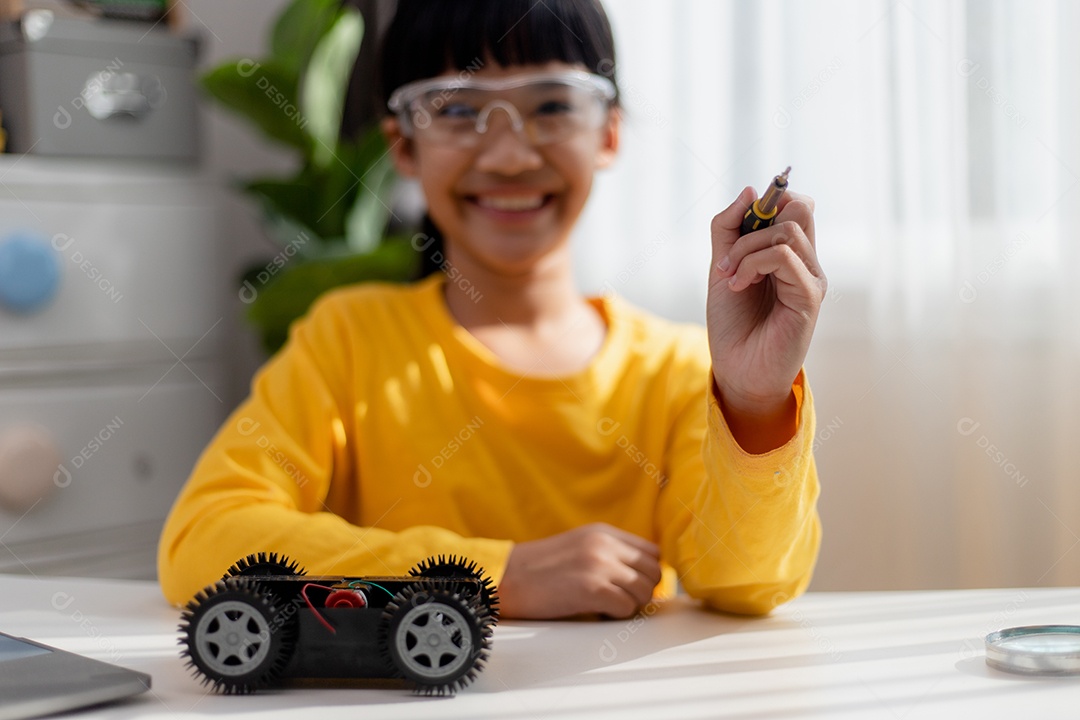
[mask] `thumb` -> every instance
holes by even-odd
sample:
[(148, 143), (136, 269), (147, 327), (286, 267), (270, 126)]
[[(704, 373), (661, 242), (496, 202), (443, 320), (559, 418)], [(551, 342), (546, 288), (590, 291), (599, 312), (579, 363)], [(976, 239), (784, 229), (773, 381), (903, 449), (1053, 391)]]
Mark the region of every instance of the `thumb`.
[(732, 204), (713, 218), (711, 226), (713, 261), (714, 266), (727, 256), (731, 248), (740, 237), (740, 230), (744, 216), (758, 196), (752, 187), (746, 186)]

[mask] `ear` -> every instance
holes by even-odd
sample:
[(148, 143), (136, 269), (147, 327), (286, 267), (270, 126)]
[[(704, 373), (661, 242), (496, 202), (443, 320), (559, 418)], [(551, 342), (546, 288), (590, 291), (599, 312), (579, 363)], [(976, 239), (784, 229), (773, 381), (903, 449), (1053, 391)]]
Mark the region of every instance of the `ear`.
[(598, 154), (596, 168), (603, 169), (610, 167), (614, 162), (617, 156), (620, 142), (620, 133), (622, 117), (619, 108), (614, 107), (609, 110), (607, 123), (601, 128), (601, 142)]
[(381, 121), (380, 128), (385, 136), (391, 157), (396, 169), (402, 177), (415, 178), (418, 173), (414, 151), (415, 147), (413, 141), (402, 134), (400, 123), (396, 117), (387, 117)]

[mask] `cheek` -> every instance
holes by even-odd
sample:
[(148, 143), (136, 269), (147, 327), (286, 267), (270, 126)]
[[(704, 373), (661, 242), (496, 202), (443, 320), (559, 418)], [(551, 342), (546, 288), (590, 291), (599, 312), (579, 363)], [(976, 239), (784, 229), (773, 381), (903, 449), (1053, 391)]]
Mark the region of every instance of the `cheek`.
[(564, 159), (557, 167), (559, 174), (566, 180), (571, 196), (576, 202), (581, 203), (591, 190), (594, 176), (594, 167), (591, 161), (591, 156), (584, 153), (577, 153)]
[(436, 149), (424, 148), (417, 156), (417, 178), (430, 204), (447, 202), (451, 197), (455, 184), (468, 167), (467, 159), (462, 158), (461, 153), (440, 152)]
[(574, 185), (587, 187), (591, 185), (593, 177), (600, 163), (601, 149), (599, 138), (591, 135), (585, 135), (569, 141), (565, 146), (560, 147), (560, 151), (556, 156), (551, 158), (552, 165), (557, 168), (564, 177), (571, 179)]

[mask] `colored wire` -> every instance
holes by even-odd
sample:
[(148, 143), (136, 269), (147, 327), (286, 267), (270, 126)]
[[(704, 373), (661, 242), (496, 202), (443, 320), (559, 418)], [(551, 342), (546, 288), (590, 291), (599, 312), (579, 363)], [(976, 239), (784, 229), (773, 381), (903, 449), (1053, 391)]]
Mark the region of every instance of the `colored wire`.
[(380, 589), (387, 593), (392, 599), (395, 595), (385, 588), (373, 582), (367, 581), (353, 581), (349, 583), (349, 587), (353, 588), (358, 585), (366, 585), (375, 587)]
[(313, 612), (317, 620), (327, 628), (332, 634), (336, 634), (336, 630), (319, 612), (314, 606), (307, 595), (308, 588), (313, 587), (329, 591), (333, 589), (314, 583), (307, 583), (302, 588), (301, 595), (307, 605)]

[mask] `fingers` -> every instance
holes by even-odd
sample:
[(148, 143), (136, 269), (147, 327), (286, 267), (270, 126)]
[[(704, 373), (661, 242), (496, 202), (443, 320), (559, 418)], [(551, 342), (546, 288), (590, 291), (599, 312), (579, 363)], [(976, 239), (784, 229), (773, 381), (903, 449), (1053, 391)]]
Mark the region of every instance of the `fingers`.
[(586, 583), (588, 598), (588, 611), (616, 618), (623, 618), (631, 616), (651, 601), (655, 587), (659, 579), (659, 564), (655, 563), (655, 570), (644, 574), (631, 567), (624, 565), (615, 565), (607, 567), (603, 572), (591, 572)]
[[(823, 276), (813, 244), (800, 225), (793, 221), (787, 221), (778, 225), (749, 234), (740, 239), (717, 268), (721, 275), (729, 277), (729, 287), (734, 290), (741, 289), (751, 282), (740, 282), (753, 277), (753, 270), (788, 259), (794, 265), (800, 265), (816, 278)], [(749, 258), (756, 258), (756, 262), (746, 265)], [(794, 280), (794, 276), (788, 276), (788, 281)]]
[(816, 258), (816, 237), (814, 219), (814, 200), (808, 196), (791, 192), (785, 193), (778, 204), (778, 212), (773, 226), (739, 237), (743, 217), (757, 196), (752, 187), (746, 187), (729, 207), (713, 218), (711, 229), (714, 267), (722, 276), (732, 274), (744, 256), (775, 244), (782, 243), (791, 245), (814, 275), (821, 275)]
[(730, 249), (738, 239), (744, 215), (757, 198), (755, 190), (751, 187), (745, 187), (731, 205), (713, 218), (711, 225), (713, 260), (714, 265), (727, 255)]
[(774, 225), (782, 224), (786, 222), (794, 222), (800, 227), (803, 233), (809, 241), (812, 247), (816, 248), (814, 217), (814, 200), (808, 196), (795, 194), (786, 194), (779, 206), (779, 210)]
[(732, 267), (737, 266), (743, 257), (764, 248), (780, 244), (786, 244), (792, 247), (812, 271), (817, 269), (814, 216), (812, 199), (790, 199), (779, 212), (773, 225), (740, 237), (729, 250), (727, 257)]
[(596, 523), (579, 529), (586, 535), (582, 539), (585, 551), (592, 558), (586, 569), (592, 584), (593, 611), (613, 617), (628, 617), (650, 602), (654, 590), (661, 577), (658, 546), (634, 534), (603, 523)]
[(499, 588), (501, 605), (507, 617), (540, 618), (568, 617), (585, 613), (598, 613), (614, 617), (628, 617), (650, 602), (654, 588), (661, 578), (658, 546), (633, 534), (603, 523), (595, 523), (543, 539), (516, 544), (510, 554)]
[(627, 548), (619, 558), (627, 567), (631, 569), (649, 585), (650, 591), (661, 580), (661, 571), (658, 557), (654, 555)]
[(640, 551), (640, 552), (653, 558), (659, 558), (660, 551), (659, 546), (639, 536), (611, 525), (604, 523), (593, 523), (582, 528), (582, 530), (589, 532), (600, 532), (611, 536), (619, 540), (625, 544)]
[(611, 573), (611, 583), (620, 588), (633, 598), (636, 607), (640, 607), (646, 604), (651, 600), (653, 591), (661, 578), (661, 571), (659, 562), (656, 557), (625, 547), (616, 550), (620, 553), (616, 559), (622, 564), (615, 566)]
[[(651, 601), (655, 587), (660, 579), (660, 572), (659, 563), (654, 561), (653, 567), (642, 570), (624, 565), (625, 571), (614, 573), (611, 579), (611, 584), (620, 590), (626, 595), (630, 602), (629, 606), (624, 605), (618, 609), (629, 614), (646, 605)], [(608, 614), (612, 614), (609, 610)]]
[(824, 277), (814, 276), (790, 246), (778, 245), (757, 252), (745, 258), (739, 265), (736, 274), (729, 279), (729, 287), (734, 292), (740, 292), (770, 276), (776, 280), (777, 296), (778, 300), (789, 307), (807, 316), (813, 316), (824, 297), (826, 286)]
[(789, 190), (781, 197), (777, 204), (778, 209), (781, 213), (787, 205), (792, 202), (800, 202), (808, 206), (811, 213), (814, 211), (816, 204), (813, 198), (804, 194), (793, 192)]
[(625, 587), (612, 581), (608, 585), (597, 588), (593, 594), (596, 604), (593, 612), (612, 618), (620, 619), (631, 617), (651, 601), (653, 587), (647, 588), (643, 585)]
[[(805, 288), (808, 295), (813, 295), (810, 285), (823, 286), (824, 276), (816, 254), (813, 198), (795, 193), (787, 193), (781, 201), (776, 221), (772, 226), (738, 238), (716, 264), (716, 271), (721, 278), (726, 277), (730, 289), (737, 292), (759, 282), (770, 274), (774, 274), (778, 281)], [(752, 257), (754, 262), (747, 262)]]

